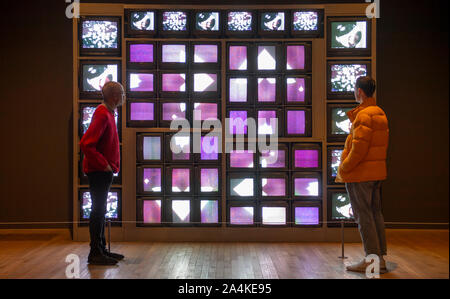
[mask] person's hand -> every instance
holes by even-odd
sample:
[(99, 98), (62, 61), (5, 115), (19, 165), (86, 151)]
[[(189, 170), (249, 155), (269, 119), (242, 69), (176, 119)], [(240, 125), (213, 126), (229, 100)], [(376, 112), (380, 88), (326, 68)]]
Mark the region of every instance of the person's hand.
[(110, 165), (108, 164), (106, 168), (105, 167), (105, 172), (113, 172), (113, 171)]

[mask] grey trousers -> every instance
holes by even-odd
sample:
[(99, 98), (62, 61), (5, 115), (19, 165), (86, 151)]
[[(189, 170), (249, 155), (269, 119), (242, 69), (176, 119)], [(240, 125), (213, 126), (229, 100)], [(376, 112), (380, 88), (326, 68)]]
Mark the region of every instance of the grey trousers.
[(366, 255), (375, 254), (379, 256), (387, 255), (387, 249), (385, 233), (384, 220), (381, 207), (381, 181), (372, 181), (370, 182), (348, 183), (345, 184), (349, 196), (356, 224), (357, 222)]

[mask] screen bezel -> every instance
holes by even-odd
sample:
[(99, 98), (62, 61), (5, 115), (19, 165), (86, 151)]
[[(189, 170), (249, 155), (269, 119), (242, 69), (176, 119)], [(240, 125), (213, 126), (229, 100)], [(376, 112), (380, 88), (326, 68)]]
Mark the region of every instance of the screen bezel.
[[(170, 227), (192, 227), (195, 223), (196, 222), (195, 215), (195, 211), (194, 198), (185, 196), (184, 197), (184, 194), (180, 196), (172, 195), (168, 197), (164, 198), (164, 199), (166, 203), (165, 215), (165, 219), (167, 219), (167, 226)], [(173, 223), (173, 217), (172, 202), (175, 200), (180, 200), (189, 201), (189, 205), (190, 209), (189, 214), (189, 220), (191, 220), (187, 223)]]
[[(314, 202), (321, 201), (323, 196), (322, 191), (323, 185), (322, 174), (319, 172), (303, 172), (297, 171), (292, 173), (291, 184), (291, 195), (294, 200), (305, 200)], [(311, 178), (318, 179), (319, 186), (318, 191), (318, 196), (303, 196), (295, 195), (295, 179), (297, 179), (298, 178)]]
[[(312, 137), (312, 113), (311, 108), (306, 107), (302, 108), (296, 107), (292, 107), (288, 106), (290, 107), (285, 107), (285, 125), (284, 123), (285, 132), (284, 136), (287, 137)], [(289, 127), (287, 123), (288, 119), (288, 111), (305, 111), (305, 133), (303, 134), (289, 134), (288, 131), (288, 127)]]
[[(290, 22), (291, 30), (290, 32), (292, 37), (303, 38), (323, 38), (324, 36), (324, 9), (295, 9), (297, 10), (292, 10), (290, 14), (291, 18), (291, 24)], [(296, 31), (295, 32), (293, 23), (294, 19), (294, 13), (297, 12), (317, 12), (318, 14), (318, 29), (313, 31), (312, 30), (308, 31), (305, 30), (301, 31)]]
[[(189, 71), (186, 69), (182, 69), (180, 70), (162, 71), (158, 71), (158, 84), (159, 98), (174, 98), (178, 100), (183, 99), (188, 99), (189, 97), (190, 80)], [(185, 74), (185, 91), (163, 91), (163, 75), (166, 74)]]
[[(255, 77), (248, 75), (236, 75), (232, 74), (234, 75), (227, 75), (226, 78), (226, 106), (230, 108), (247, 107), (252, 107), (254, 102), (254, 93), (255, 91), (250, 87), (254, 86)], [(230, 99), (230, 79), (247, 79), (247, 101), (245, 102), (231, 102)]]
[[(205, 197), (197, 196), (199, 197), (195, 197), (193, 202), (194, 206), (194, 216), (195, 221), (194, 226), (205, 227), (220, 227), (222, 224), (222, 211), (221, 198), (216, 196), (211, 196)], [(218, 223), (201, 223), (201, 200), (206, 200), (217, 201), (218, 203)]]
[[(246, 111), (247, 113), (247, 119), (250, 118), (254, 118), (255, 120), (256, 121), (254, 109), (252, 108), (247, 108), (231, 107), (231, 106), (226, 109), (226, 117), (229, 118), (230, 118), (230, 111)], [(247, 132), (244, 134), (233, 134), (233, 133), (229, 131), (229, 126), (226, 126), (225, 124), (226, 135), (234, 138), (245, 137), (249, 136), (250, 131), (248, 128), (248, 122), (247, 124)], [(257, 131), (255, 135), (257, 136)]]
[[(136, 193), (137, 195), (148, 196), (162, 196), (164, 195), (165, 187), (164, 182), (165, 184), (165, 170), (164, 166), (160, 164), (155, 164), (157, 165), (151, 164), (153, 165), (140, 165), (136, 166)], [(161, 192), (145, 191), (142, 183), (143, 181), (143, 177), (144, 169), (146, 169), (147, 168), (159, 168), (161, 171)]]
[(117, 82), (122, 83), (122, 60), (90, 60), (79, 59), (78, 85), (79, 97), (81, 99), (102, 99), (103, 97), (101, 91), (83, 91), (83, 65), (104, 65), (113, 64), (117, 65)]
[[(158, 25), (158, 12), (157, 10), (147, 9), (125, 9), (124, 11), (124, 15), (125, 21), (124, 19), (125, 36), (128, 37), (153, 37), (157, 35)], [(154, 14), (154, 29), (152, 30), (140, 30), (132, 29), (131, 23), (131, 14), (134, 12), (153, 12)]]
[[(194, 195), (195, 191), (194, 170), (192, 163), (188, 165), (189, 161), (184, 164), (182, 163), (174, 165), (167, 166), (165, 167), (166, 179), (166, 183), (165, 188), (166, 186), (165, 194), (169, 196), (181, 197), (186, 196), (190, 196)], [(189, 192), (174, 192), (170, 189), (172, 189), (172, 170), (175, 169), (189, 169), (190, 171), (190, 188)]]
[[(223, 15), (223, 21), (222, 21), (224, 30), (224, 34), (226, 37), (235, 38), (249, 38), (254, 37), (256, 32), (257, 20), (258, 16), (256, 11), (251, 9), (245, 9), (239, 10), (234, 9), (232, 10), (226, 10)], [(252, 15), (252, 19), (251, 26), (252, 30), (248, 31), (234, 31), (228, 30), (228, 14), (232, 12), (250, 12)]]
[[(146, 196), (144, 197), (138, 197), (137, 199), (136, 212), (136, 217), (137, 221), (136, 226), (139, 227), (159, 227), (164, 226), (164, 222), (166, 221), (164, 218), (165, 213), (164, 212), (165, 208), (164, 201), (163, 197), (150, 197)], [(160, 200), (161, 202), (161, 223), (144, 223), (143, 208), (144, 201), (151, 201), (153, 200)]]
[[(137, 132), (136, 135), (136, 153), (137, 163), (140, 164), (144, 163), (147, 164), (162, 164), (164, 160), (164, 136), (163, 134), (153, 133), (141, 133)], [(144, 137), (159, 137), (160, 139), (160, 154), (161, 156), (159, 160), (145, 160), (143, 154), (143, 143)]]
[[(323, 226), (323, 219), (322, 204), (317, 202), (302, 202), (296, 201), (292, 203), (292, 226), (296, 227), (317, 228), (322, 228)], [(300, 207), (311, 208), (309, 207), (318, 208), (319, 210), (319, 224), (316, 225), (312, 224), (313, 225), (297, 224), (295, 222), (295, 209), (296, 207)]]
[[(370, 57), (372, 52), (372, 20), (364, 16), (356, 16), (352, 17), (327, 17), (327, 56), (330, 57), (340, 56), (345, 57)], [(363, 49), (346, 49), (348, 48), (340, 49), (334, 49), (331, 47), (332, 29), (332, 22), (357, 22), (362, 21), (366, 22), (366, 26), (367, 32), (366, 31), (367, 41), (367, 48)]]
[[(249, 42), (227, 42), (226, 45), (226, 66), (225, 66), (227, 75), (228, 74), (235, 75), (247, 75), (255, 72), (256, 64), (256, 59), (251, 59), (248, 57), (256, 57), (255, 46)], [(246, 47), (247, 49), (247, 69), (245, 70), (232, 70), (229, 68), (230, 60), (230, 46), (237, 46)]]
[[(242, 200), (233, 201), (229, 200), (227, 200), (227, 215), (226, 213), (227, 221), (227, 227), (257, 227), (257, 222), (256, 224), (258, 210), (254, 201), (249, 200), (251, 201), (246, 202)], [(253, 209), (253, 224), (232, 224), (231, 221), (231, 208), (234, 207), (252, 207)]]
[[(220, 133), (214, 133), (210, 132), (208, 133), (203, 133), (202, 132), (201, 137), (206, 137), (204, 136), (211, 137), (218, 137), (218, 143), (219, 141), (218, 148), (218, 159), (216, 160), (201, 160), (201, 153), (194, 153), (194, 159), (196, 163), (200, 166), (215, 165), (221, 165), (222, 158), (222, 154), (220, 150), (220, 143), (222, 142)], [(200, 145), (200, 151), (201, 149), (201, 144)], [(201, 142), (201, 138), (200, 141)]]
[[(191, 135), (192, 134), (179, 132), (177, 133), (167, 133), (165, 136), (165, 146), (164, 144), (165, 150), (165, 163), (168, 164), (186, 164), (193, 163), (194, 159), (193, 146), (193, 139)], [(176, 160), (172, 158), (172, 152), (170, 147), (171, 139), (171, 138), (176, 135), (185, 137), (189, 137), (189, 159), (185, 160)]]
[[(121, 32), (122, 28), (121, 23), (121, 16), (80, 16), (80, 19), (78, 23), (78, 31), (79, 53), (80, 57), (89, 56), (107, 56), (120, 57), (122, 54), (122, 36)], [(117, 48), (108, 48), (104, 49), (92, 48), (83, 48), (82, 34), (83, 26), (83, 21), (108, 21), (117, 22), (118, 26), (117, 39)]]
[[(227, 189), (226, 191), (228, 200), (243, 201), (241, 200), (248, 201), (254, 201), (257, 199), (258, 195), (258, 189), (257, 191), (258, 185), (257, 176), (255, 172), (249, 172), (252, 170), (246, 169), (245, 173), (243, 170), (236, 172), (227, 171), (227, 179), (226, 183)], [(239, 196), (231, 195), (231, 179), (236, 179), (243, 178), (252, 178), (254, 183), (253, 188), (253, 196)]]
[[(158, 110), (156, 101), (152, 100), (144, 100), (132, 99), (128, 99), (127, 102), (127, 117), (126, 121), (127, 125), (128, 128), (139, 127), (139, 128), (144, 127), (157, 127), (158, 117), (157, 112), (158, 114)], [(131, 120), (131, 104), (134, 103), (149, 103), (153, 104), (153, 110), (154, 120)]]
[[(282, 84), (283, 88), (282, 87), (283, 96), (285, 99), (284, 105), (289, 106), (311, 106), (312, 104), (312, 76), (306, 75), (285, 75), (287, 76), (283, 76), (283, 80)], [(287, 79), (289, 78), (297, 78), (304, 79), (305, 81), (305, 89), (306, 87), (305, 96), (305, 101), (303, 102), (288, 102), (287, 95)]]
[[(258, 36), (263, 37), (276, 37), (285, 38), (289, 36), (290, 32), (290, 25), (291, 23), (290, 18), (290, 14), (288, 10), (282, 10), (284, 9), (278, 10), (274, 9), (272, 10), (259, 10), (257, 16)], [(280, 12), (284, 13), (284, 17), (285, 29), (281, 31), (264, 31), (262, 28), (262, 15), (265, 13), (280, 13)]]
[[(258, 203), (258, 214), (260, 222), (258, 224), (259, 227), (270, 228), (284, 228), (289, 227), (291, 222), (290, 215), (291, 215), (290, 206), (289, 202), (288, 202), (284, 200), (275, 200), (277, 199), (270, 201), (265, 200)], [(285, 214), (286, 224), (264, 224), (263, 221), (263, 207), (278, 207), (285, 208)]]
[[(195, 174), (198, 179), (198, 181), (196, 181), (195, 188), (195, 193), (200, 197), (205, 196), (209, 197), (212, 196), (216, 196), (218, 197), (222, 195), (222, 183), (221, 166), (220, 164), (214, 165), (208, 164), (204, 164), (206, 165), (199, 165), (195, 166)], [(201, 173), (201, 169), (218, 169), (218, 191), (206, 192), (201, 192), (201, 176), (200, 178)]]
[(158, 121), (159, 127), (164, 128), (169, 128), (172, 121), (173, 120), (163, 120), (163, 104), (170, 103), (185, 103), (186, 105), (185, 119), (191, 124), (192, 124), (190, 117), (191, 111), (190, 113), (191, 107), (189, 100), (184, 98), (179, 98), (181, 99), (159, 99), (158, 102), (158, 117), (159, 115)]
[[(283, 54), (284, 52), (282, 48), (282, 43), (280, 42), (259, 42), (255, 44), (254, 45), (255, 63), (254, 67), (254, 71), (256, 75), (263, 75), (278, 74), (282, 71), (283, 67), (282, 64), (284, 59), (283, 58)], [(259, 70), (258, 67), (258, 48), (261, 46), (274, 46), (275, 48), (275, 54), (276, 68), (273, 70)]]
[(255, 118), (257, 130), (257, 134), (256, 135), (260, 137), (266, 136), (266, 138), (272, 136), (276, 135), (274, 134), (259, 134), (259, 123), (258, 112), (261, 111), (275, 111), (278, 121), (278, 135), (279, 137), (283, 137), (284, 131), (284, 126), (286, 122), (283, 118), (284, 116), (283, 109), (275, 106), (276, 107), (268, 107), (264, 106), (263, 108), (257, 109), (255, 111)]
[[(190, 96), (193, 98), (199, 99), (206, 98), (220, 98), (221, 92), (221, 71), (203, 70), (205, 71), (197, 70), (189, 72), (190, 80), (190, 84), (189, 88), (190, 92)], [(216, 81), (217, 89), (216, 91), (198, 92), (194, 91), (194, 86), (195, 82), (194, 78), (195, 74), (203, 74), (201, 73), (210, 74), (215, 74), (217, 79)]]
[[(342, 222), (342, 219), (341, 221), (339, 220), (333, 219), (332, 214), (332, 195), (335, 193), (346, 193), (348, 194), (346, 189), (344, 188), (339, 188), (335, 189), (328, 189), (327, 194), (327, 227), (332, 227), (330, 228), (336, 227), (340, 227), (341, 225), (342, 224), (337, 222)], [(347, 220), (343, 220), (344, 224), (344, 227), (357, 227), (357, 225), (354, 221), (354, 219), (345, 219)]]
[[(159, 10), (158, 17), (158, 28), (159, 36), (162, 37), (189, 37), (190, 35), (190, 25), (191, 21), (190, 10), (181, 9), (177, 9), (173, 8), (175, 9), (169, 9)], [(184, 31), (167, 31), (163, 30), (163, 16), (164, 12), (184, 12), (186, 15), (187, 20), (186, 21), (186, 30)]]
[[(258, 195), (257, 193), (258, 200), (262, 201), (262, 202), (278, 200), (286, 200), (290, 198), (290, 194), (289, 173), (287, 172), (265, 172), (258, 175), (257, 185), (258, 191)], [(269, 178), (267, 179), (273, 178), (278, 179), (276, 178), (281, 178), (285, 180), (285, 196), (263, 196), (262, 193), (262, 179), (264, 178)]]
[(269, 168), (265, 168), (261, 167), (261, 159), (262, 153), (259, 151), (257, 152), (258, 158), (257, 157), (258, 167), (258, 171), (259, 171), (263, 173), (276, 171), (275, 172), (285, 171), (289, 170), (290, 166), (290, 144), (288, 143), (278, 143), (278, 149), (276, 150), (281, 150), (285, 151), (285, 167), (275, 168), (273, 167)]
[(331, 115), (332, 117), (332, 110), (336, 108), (349, 108), (353, 109), (357, 107), (357, 105), (353, 104), (348, 104), (342, 103), (344, 104), (327, 104), (327, 141), (331, 143), (341, 143), (345, 142), (348, 136), (349, 135), (337, 135), (332, 133), (332, 123), (331, 125), (332, 120)]
[(344, 145), (339, 146), (335, 145), (337, 146), (328, 146), (327, 149), (327, 181), (328, 185), (334, 185), (332, 186), (341, 185), (345, 184), (343, 183), (336, 183), (335, 180), (337, 178), (333, 178), (331, 169), (332, 159), (331, 152), (334, 150), (344, 150)]
[[(322, 171), (322, 145), (319, 143), (294, 143), (293, 145), (292, 143), (291, 156), (292, 170), (297, 171), (301, 171), (299, 172), (306, 171), (311, 172)], [(318, 157), (318, 167), (308, 168), (304, 168), (296, 167), (295, 164), (295, 151), (297, 150), (316, 150), (319, 152)]]
[[(293, 74), (293, 75), (300, 74), (308, 74), (312, 72), (312, 43), (310, 42), (288, 42), (290, 43), (285, 43), (283, 46), (283, 72), (285, 72), (287, 76), (288, 75)], [(304, 70), (298, 69), (288, 70), (287, 67), (287, 47), (290, 46), (304, 46), (305, 48), (305, 68)]]
[[(205, 42), (191, 42), (190, 45), (189, 54), (190, 52), (189, 59), (189, 65), (192, 70), (215, 70), (220, 71), (221, 69), (221, 53), (222, 47), (220, 42), (217, 42), (213, 41), (209, 42), (203, 41)], [(217, 46), (217, 62), (215, 63), (194, 63), (195, 47), (198, 45), (213, 45)]]
[(371, 76), (372, 72), (371, 67), (371, 60), (328, 60), (327, 63), (327, 98), (330, 100), (350, 100), (354, 99), (354, 91), (348, 92), (333, 92), (331, 82), (331, 69), (332, 65), (352, 65), (357, 64), (366, 65), (367, 71), (367, 76)]
[[(157, 61), (157, 55), (158, 49), (157, 44), (156, 42), (139, 40), (140, 41), (127, 41), (126, 44), (127, 53), (126, 60), (127, 69), (134, 69), (132, 70), (141, 69), (145, 69), (147, 70), (156, 69)], [(137, 44), (149, 44), (153, 45), (153, 62), (130, 62), (130, 47), (131, 45), (135, 45)]]
[[(190, 50), (189, 42), (181, 41), (162, 41), (158, 43), (157, 51), (158, 55), (158, 69), (163, 70), (184, 70), (188, 72), (189, 63), (189, 59), (191, 55)], [(162, 49), (164, 45), (184, 45), (185, 47), (185, 56), (186, 60), (184, 63), (174, 62), (163, 62), (163, 51)]]
[[(155, 98), (158, 93), (157, 88), (156, 80), (158, 79), (157, 72), (153, 70), (144, 70), (141, 69), (137, 70), (127, 70), (127, 82), (126, 87), (127, 97), (132, 98)], [(131, 91), (129, 83), (131, 82), (130, 77), (131, 73), (140, 74), (153, 74), (153, 91)]]
[[(223, 16), (223, 11), (219, 9), (215, 10), (211, 9), (202, 9), (200, 10), (192, 11), (191, 18), (192, 18), (191, 23), (191, 32), (194, 37), (207, 38), (218, 38), (222, 37), (223, 33), (223, 19), (222, 14)], [(219, 13), (219, 30), (217, 31), (211, 31), (197, 30), (196, 27), (196, 19), (197, 13), (201, 13), (204, 12), (215, 12)]]

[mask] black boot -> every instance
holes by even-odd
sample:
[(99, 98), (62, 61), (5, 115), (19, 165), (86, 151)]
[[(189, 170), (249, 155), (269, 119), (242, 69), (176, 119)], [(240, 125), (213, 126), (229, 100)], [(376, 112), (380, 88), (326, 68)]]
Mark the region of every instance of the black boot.
[(106, 255), (99, 251), (94, 250), (96, 251), (91, 251), (88, 257), (88, 263), (92, 265), (115, 265), (117, 264), (117, 260)]

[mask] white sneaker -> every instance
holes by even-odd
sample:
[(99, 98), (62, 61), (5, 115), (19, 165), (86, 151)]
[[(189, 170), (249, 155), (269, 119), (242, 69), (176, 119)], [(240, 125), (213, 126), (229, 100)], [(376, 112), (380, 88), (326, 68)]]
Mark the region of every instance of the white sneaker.
[[(371, 263), (367, 263), (364, 258), (363, 260), (362, 260), (358, 263), (351, 265), (347, 266), (346, 269), (348, 271), (354, 272), (365, 273), (368, 266), (372, 264)], [(387, 272), (386, 262), (383, 257), (380, 257), (380, 274), (383, 274)]]

